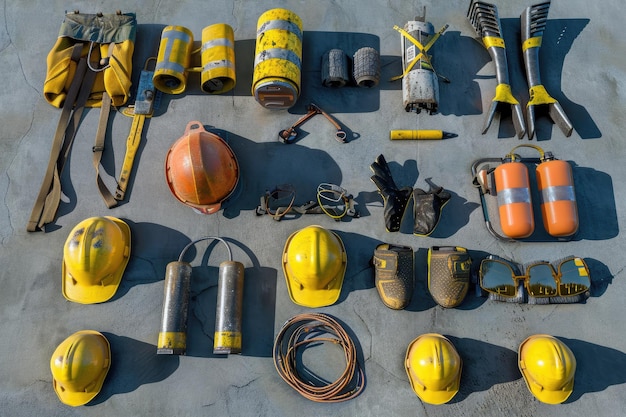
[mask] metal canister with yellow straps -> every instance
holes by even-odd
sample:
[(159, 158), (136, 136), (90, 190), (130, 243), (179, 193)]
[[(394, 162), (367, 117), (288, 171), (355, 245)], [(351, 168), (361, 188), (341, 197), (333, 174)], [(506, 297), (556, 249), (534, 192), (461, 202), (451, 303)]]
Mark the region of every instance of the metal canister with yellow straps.
[(193, 45), (193, 35), (190, 30), (182, 26), (166, 26), (162, 33), (153, 80), (155, 87), (161, 91), (171, 94), (180, 94), (184, 92), (186, 88), (188, 71), (190, 64)]
[[(234, 33), (232, 27), (226, 24), (220, 23), (205, 27), (202, 32), (202, 44), (200, 48), (193, 50), (194, 40), (192, 32), (187, 28), (180, 26), (169, 26), (163, 29), (153, 81), (156, 88), (163, 92), (171, 94), (181, 94), (186, 90), (188, 74), (192, 72), (201, 72), (201, 91), (212, 94), (219, 94), (229, 91), (234, 87), (236, 82), (234, 40)], [(197, 53), (201, 53), (201, 67), (191, 67), (192, 55)]]
[(201, 63), (202, 61), (201, 78), (201, 87), (202, 91), (212, 94), (220, 94), (229, 91), (235, 87), (236, 81), (235, 64), (234, 33), (232, 27), (226, 24), (220, 23), (205, 27), (202, 32)]
[(299, 16), (287, 9), (275, 8), (265, 12), (258, 18), (252, 89), (252, 93), (257, 101), (264, 107), (272, 109), (286, 109), (292, 107), (300, 95), (302, 47), (302, 22)]

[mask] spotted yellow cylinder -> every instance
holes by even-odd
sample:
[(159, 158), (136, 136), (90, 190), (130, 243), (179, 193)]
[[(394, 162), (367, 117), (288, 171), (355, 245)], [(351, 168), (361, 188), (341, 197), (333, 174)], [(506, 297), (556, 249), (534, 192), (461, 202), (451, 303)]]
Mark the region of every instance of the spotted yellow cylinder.
[(202, 34), (201, 60), (202, 64), (201, 79), (201, 89), (205, 92), (212, 94), (220, 94), (228, 91), (234, 88), (236, 83), (235, 65), (234, 34), (232, 27), (226, 24), (214, 24), (203, 29)]
[(153, 80), (154, 86), (161, 91), (170, 94), (179, 94), (185, 91), (186, 87), (188, 70), (190, 63), (193, 44), (193, 33), (188, 29), (181, 26), (167, 26), (162, 33)]
[(287, 9), (275, 8), (265, 12), (258, 18), (252, 91), (255, 98), (262, 106), (272, 109), (286, 109), (292, 107), (298, 99), (300, 92), (302, 48), (302, 22), (299, 16)]

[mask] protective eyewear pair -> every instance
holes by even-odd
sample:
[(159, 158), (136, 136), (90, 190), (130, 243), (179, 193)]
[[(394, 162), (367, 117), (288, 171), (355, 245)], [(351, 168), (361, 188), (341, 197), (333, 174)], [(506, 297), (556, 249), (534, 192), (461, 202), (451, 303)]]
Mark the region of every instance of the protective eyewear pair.
[(506, 260), (490, 257), (481, 262), (479, 273), (479, 285), (483, 290), (501, 297), (510, 298), (516, 298), (521, 297), (522, 285), (531, 297), (541, 298), (550, 297), (572, 297), (582, 295), (590, 290), (590, 276), (588, 267), (583, 259), (578, 257), (569, 257), (557, 263), (553, 264), (546, 262), (536, 262), (526, 267), (524, 275), (517, 275), (515, 266)]

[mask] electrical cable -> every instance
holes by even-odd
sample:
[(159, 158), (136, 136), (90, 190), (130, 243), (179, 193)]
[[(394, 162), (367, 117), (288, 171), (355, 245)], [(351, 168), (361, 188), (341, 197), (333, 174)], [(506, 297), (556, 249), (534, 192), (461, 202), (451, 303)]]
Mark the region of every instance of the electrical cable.
[[(356, 347), (343, 327), (331, 316), (321, 313), (305, 313), (293, 317), (284, 324), (277, 336), (274, 344), (273, 353), (274, 364), (281, 378), (304, 397), (312, 401), (330, 403), (346, 401), (359, 395), (365, 386), (365, 374), (357, 359)], [(338, 344), (343, 348), (346, 367), (336, 381), (329, 383), (321, 382), (319, 378), (306, 377), (303, 372), (299, 372), (297, 368), (298, 353), (311, 344), (319, 344), (325, 342)], [(289, 336), (285, 345), (285, 338), (288, 334)], [(322, 335), (328, 335), (334, 337), (322, 337)]]

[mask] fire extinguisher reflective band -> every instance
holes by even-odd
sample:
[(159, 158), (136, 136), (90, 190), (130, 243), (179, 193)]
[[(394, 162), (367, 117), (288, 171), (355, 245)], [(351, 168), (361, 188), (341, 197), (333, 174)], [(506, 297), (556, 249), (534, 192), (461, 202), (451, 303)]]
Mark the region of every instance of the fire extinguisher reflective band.
[(263, 23), (257, 30), (257, 36), (258, 36), (267, 31), (275, 29), (284, 30), (290, 32), (294, 34), (302, 41), (302, 32), (299, 26), (292, 22), (285, 20), (278, 19), (276, 20), (270, 20)]
[(224, 46), (230, 48), (234, 48), (234, 46), (230, 39), (226, 38), (219, 38), (217, 39), (213, 39), (208, 41), (203, 44), (201, 48), (201, 52), (204, 52), (209, 49), (215, 47), (220, 46)]
[(300, 57), (294, 52), (290, 50), (282, 48), (273, 48), (269, 49), (265, 49), (260, 53), (256, 55), (254, 63), (255, 68), (259, 63), (269, 59), (281, 59), (289, 61), (300, 67), (301, 63)]
[(203, 71), (207, 71), (216, 68), (233, 68), (234, 70), (234, 65), (232, 62), (223, 60), (219, 60), (215, 61), (207, 62), (203, 67)]
[(531, 203), (530, 190), (527, 188), (508, 188), (510, 189), (499, 190), (497, 195), (498, 205), (506, 205), (514, 203)]
[[(167, 39), (163, 56), (166, 57), (167, 61), (159, 61), (156, 66), (156, 70), (169, 70), (180, 73), (184, 73), (186, 69), (182, 64), (171, 60), (171, 56), (174, 52), (175, 41), (180, 41), (183, 45), (187, 45), (192, 41), (190, 35), (184, 32), (172, 30), (167, 32), (167, 37), (163, 37)], [(180, 49), (180, 44), (177, 43), (176, 47)]]
[(556, 201), (576, 201), (575, 194), (573, 186), (551, 186), (553, 187), (548, 187), (542, 190), (541, 193), (542, 203), (548, 203)]

